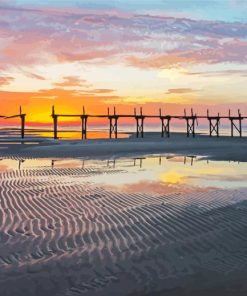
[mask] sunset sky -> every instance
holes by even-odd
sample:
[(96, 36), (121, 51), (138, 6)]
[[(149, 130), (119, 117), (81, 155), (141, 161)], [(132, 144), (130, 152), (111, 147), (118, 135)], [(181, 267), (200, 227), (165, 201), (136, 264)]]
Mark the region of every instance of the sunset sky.
[(146, 113), (156, 113), (160, 106), (170, 113), (180, 113), (183, 108), (192, 106), (202, 114), (208, 106), (213, 111), (225, 112), (230, 106), (234, 111), (240, 106), (243, 113), (247, 111), (247, 1), (229, 0), (153, 0), (102, 1), (98, 0), (85, 1), (9, 0), (0, 0), (0, 103), (0, 115), (10, 115), (18, 112), (18, 106), (22, 105), (29, 122), (50, 122), (51, 105), (56, 105), (57, 111), (66, 113), (81, 112), (83, 104), (89, 113), (105, 113), (107, 106), (116, 106), (120, 113), (132, 113), (134, 105), (142, 105)]

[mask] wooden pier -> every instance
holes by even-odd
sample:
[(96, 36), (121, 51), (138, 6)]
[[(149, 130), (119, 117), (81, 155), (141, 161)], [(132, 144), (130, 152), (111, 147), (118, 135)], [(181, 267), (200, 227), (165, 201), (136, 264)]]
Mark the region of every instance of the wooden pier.
[[(164, 114), (160, 108), (158, 115), (152, 115), (144, 114), (142, 107), (139, 108), (139, 112), (137, 112), (137, 108), (134, 108), (134, 113), (130, 114), (117, 114), (115, 106), (112, 113), (109, 107), (105, 114), (87, 114), (83, 105), (81, 114), (62, 114), (54, 112), (56, 107), (52, 106), (52, 111), (51, 116), (53, 120), (53, 138), (58, 140), (58, 126), (60, 118), (78, 118), (81, 122), (81, 139), (83, 140), (87, 139), (88, 125), (89, 118), (105, 119), (109, 121), (109, 138), (118, 138), (118, 125), (120, 119), (133, 119), (136, 125), (136, 138), (144, 138), (144, 121), (151, 119), (159, 119), (161, 124), (161, 137), (165, 137), (169, 138), (171, 134), (171, 124), (173, 120), (181, 120), (185, 121), (186, 127), (186, 133), (187, 137), (193, 136), (193, 139), (196, 135), (196, 129), (199, 120), (207, 120), (209, 128), (209, 136), (220, 136), (220, 124), (222, 119), (230, 121), (230, 134), (233, 138), (236, 135), (242, 138), (243, 134), (243, 122), (247, 117), (242, 115), (239, 109), (236, 115), (233, 116), (230, 109), (228, 115), (223, 116), (218, 113), (215, 115), (210, 115), (208, 109), (206, 115), (197, 115), (192, 108), (188, 114), (185, 109), (183, 115)], [(22, 108), (20, 106), (19, 114), (8, 116), (0, 115), (0, 117), (7, 119), (14, 118), (20, 118), (20, 132), (22, 140), (25, 136), (25, 124), (26, 114), (22, 112)]]

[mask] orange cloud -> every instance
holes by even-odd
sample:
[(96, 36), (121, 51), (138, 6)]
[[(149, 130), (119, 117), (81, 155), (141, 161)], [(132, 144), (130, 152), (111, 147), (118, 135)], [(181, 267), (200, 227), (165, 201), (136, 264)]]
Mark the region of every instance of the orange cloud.
[(88, 87), (91, 85), (89, 84), (88, 84), (86, 80), (80, 79), (80, 77), (76, 76), (66, 76), (64, 77), (63, 78), (63, 82), (54, 83), (55, 86), (64, 87), (81, 86)]
[(167, 89), (169, 90), (165, 93), (168, 94), (183, 94), (196, 92), (199, 90), (194, 90), (190, 88), (177, 88), (173, 89)]
[(99, 94), (108, 94), (113, 92), (116, 90), (110, 89), (91, 89), (93, 90), (83, 91), (84, 93)]

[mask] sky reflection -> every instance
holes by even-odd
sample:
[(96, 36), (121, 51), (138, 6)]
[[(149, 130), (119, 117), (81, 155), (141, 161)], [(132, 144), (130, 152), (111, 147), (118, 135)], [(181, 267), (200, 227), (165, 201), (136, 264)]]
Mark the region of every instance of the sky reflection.
[[(218, 188), (238, 188), (247, 186), (247, 164), (243, 163), (220, 161), (209, 161), (191, 156), (155, 155), (157, 156), (151, 156), (135, 158), (125, 158), (105, 160), (69, 159), (1, 159), (0, 164), (0, 171), (30, 169), (45, 169), (80, 168), (99, 169), (100, 174), (87, 176), (87, 181), (107, 186), (113, 186), (121, 190), (146, 191), (160, 192), (165, 188), (183, 187)], [(109, 169), (114, 172), (110, 175), (106, 173)], [(73, 178), (73, 172), (70, 177)]]

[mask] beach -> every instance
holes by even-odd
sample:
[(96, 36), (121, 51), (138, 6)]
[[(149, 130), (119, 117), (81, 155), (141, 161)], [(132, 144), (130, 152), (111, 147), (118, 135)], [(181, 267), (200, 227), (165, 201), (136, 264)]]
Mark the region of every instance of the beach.
[(246, 295), (247, 287), (245, 279), (247, 259), (246, 249), (247, 209), (247, 167), (245, 155), (246, 139), (230, 138), (188, 138), (178, 135), (170, 139), (155, 138), (151, 135), (144, 139), (131, 138), (122, 140), (55, 141), (47, 139), (28, 139), (29, 143), (33, 141), (37, 144), (12, 144), (5, 142), (1, 145), (0, 178), (0, 277), (1, 295), (12, 296), (27, 296), (96, 295), (100, 296), (131, 295)]

